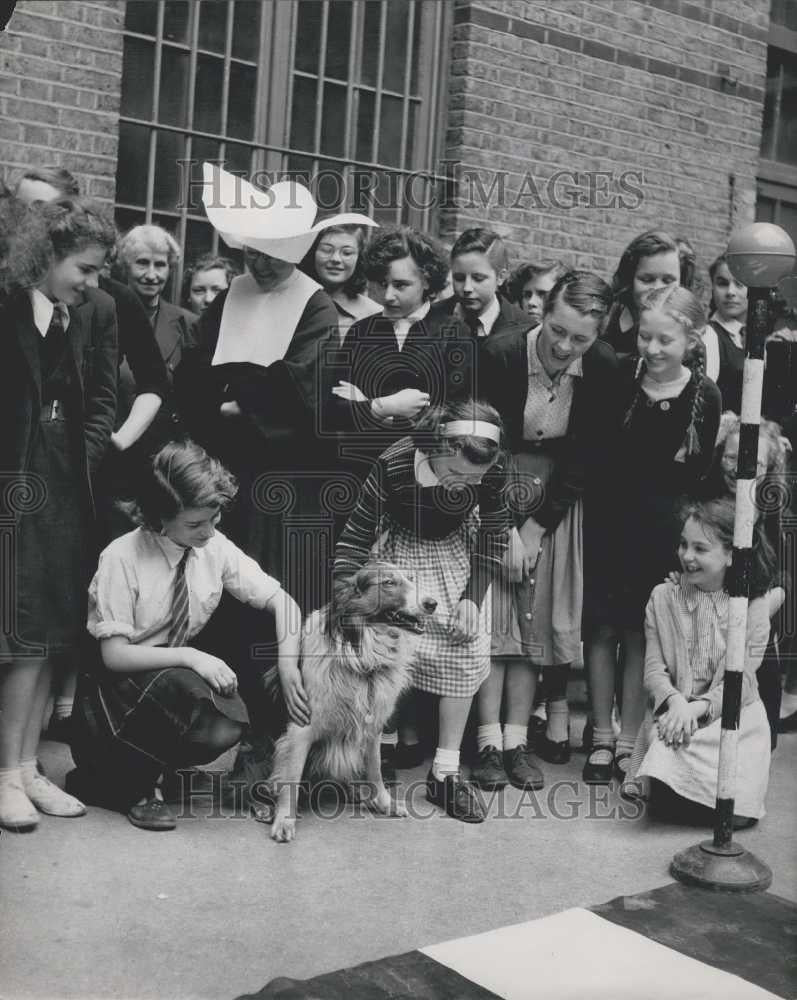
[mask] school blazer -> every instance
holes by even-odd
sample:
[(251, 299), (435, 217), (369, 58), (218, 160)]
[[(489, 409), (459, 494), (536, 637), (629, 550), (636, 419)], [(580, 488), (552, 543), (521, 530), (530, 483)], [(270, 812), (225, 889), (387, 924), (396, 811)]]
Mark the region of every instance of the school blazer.
[[(567, 433), (563, 439), (549, 444), (556, 453), (556, 471), (532, 515), (548, 531), (555, 529), (571, 505), (582, 496), (588, 479), (607, 470), (619, 429), (619, 365), (613, 347), (597, 339), (582, 358), (582, 376), (576, 379)], [(528, 391), (527, 332), (519, 322), (491, 334), (481, 344), (479, 359), (479, 379), (481, 395), (501, 413), (510, 451), (524, 451), (523, 420)]]
[[(92, 499), (91, 480), (107, 449), (115, 419), (118, 345), (115, 305), (111, 297), (98, 289), (87, 289), (82, 303), (69, 309), (70, 320), (67, 335), (71, 350), (69, 359), (76, 377), (73, 398), (67, 401), (70, 410), (78, 415), (70, 424), (83, 433), (74, 435), (88, 494)], [(41, 336), (34, 324), (31, 302), (27, 294), (20, 293), (0, 304), (0, 358), (0, 427), (0, 469), (4, 475), (27, 471), (42, 403), (39, 341)]]

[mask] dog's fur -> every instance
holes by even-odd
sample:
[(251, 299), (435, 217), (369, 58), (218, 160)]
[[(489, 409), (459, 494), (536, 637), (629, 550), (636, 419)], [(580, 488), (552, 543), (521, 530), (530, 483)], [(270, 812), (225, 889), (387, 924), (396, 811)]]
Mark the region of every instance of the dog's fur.
[(296, 792), (303, 777), (310, 783), (327, 778), (348, 787), (353, 782), (367, 782), (372, 794), (368, 804), (381, 813), (406, 816), (405, 806), (391, 798), (382, 781), (380, 763), (380, 735), (407, 683), (426, 615), (433, 613), (437, 602), (429, 598), (418, 601), (415, 582), (399, 568), (386, 562), (370, 562), (350, 578), (336, 582), (332, 602), (309, 616), (303, 631), (301, 654), (302, 679), (309, 703), (311, 721), (306, 727), (290, 722), (284, 735), (277, 741), (270, 782), (277, 802), (270, 837), (285, 843), (295, 837)]

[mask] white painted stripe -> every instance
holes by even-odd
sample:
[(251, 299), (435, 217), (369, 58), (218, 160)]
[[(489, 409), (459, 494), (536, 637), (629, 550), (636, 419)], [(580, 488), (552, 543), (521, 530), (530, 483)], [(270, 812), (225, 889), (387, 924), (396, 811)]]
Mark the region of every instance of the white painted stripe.
[(736, 493), (733, 543), (735, 547), (740, 548), (750, 547), (752, 543), (753, 531), (756, 515), (755, 492), (755, 480), (739, 479), (737, 482)]
[(738, 742), (738, 730), (723, 730), (720, 735), (719, 763), (718, 774), (717, 797), (721, 799), (735, 799), (736, 793), (737, 760)]
[(726, 672), (743, 672), (745, 661), (747, 638), (746, 634), (747, 628), (748, 598), (744, 596), (730, 597), (728, 615), (728, 626), (726, 644), (726, 659), (725, 668)]
[(424, 954), (506, 1000), (669, 1000), (716, 1000), (777, 1000), (775, 995), (731, 974), (715, 969), (583, 909), (572, 909), (545, 918), (421, 949)]
[(764, 360), (758, 359), (746, 358), (744, 362), (741, 413), (741, 419), (742, 423), (759, 425), (760, 421), (764, 367)]

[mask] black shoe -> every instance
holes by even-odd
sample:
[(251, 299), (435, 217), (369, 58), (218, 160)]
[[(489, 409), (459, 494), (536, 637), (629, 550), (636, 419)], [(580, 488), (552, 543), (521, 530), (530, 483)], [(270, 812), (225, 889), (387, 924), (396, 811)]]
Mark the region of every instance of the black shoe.
[(458, 775), (448, 775), (442, 780), (437, 779), (430, 769), (427, 779), (427, 799), (444, 810), (450, 817), (468, 823), (482, 823), (486, 817), (483, 806), (479, 798), (470, 785), (462, 780)]
[[(614, 748), (608, 745), (596, 745), (591, 748), (582, 772), (582, 779), (586, 784), (595, 785), (609, 785), (614, 775)], [(597, 751), (611, 754), (608, 762), (602, 763), (593, 761), (592, 757)]]
[(503, 762), (505, 771), (510, 782), (515, 788), (538, 790), (544, 787), (544, 778), (540, 769), (529, 760), (529, 752), (526, 746), (521, 745), (511, 750), (504, 750), (503, 755)]
[(541, 735), (535, 742), (535, 754), (550, 764), (564, 764), (569, 762), (571, 754), (571, 750), (569, 740), (558, 742), (551, 741), (545, 735)]
[(508, 778), (505, 770), (501, 751), (493, 746), (487, 746), (479, 753), (478, 762), (471, 770), (471, 780), (477, 787), (488, 790), (500, 789), (508, 785)]
[(127, 813), (127, 817), (131, 824), (141, 829), (156, 831), (164, 831), (176, 829), (176, 819), (166, 803), (153, 796), (145, 801), (132, 806)]
[(399, 769), (412, 769), (423, 764), (426, 758), (426, 754), (422, 743), (407, 744), (400, 741), (396, 745), (395, 752), (395, 766)]
[(396, 760), (396, 747), (391, 744), (383, 744), (380, 745), (380, 753), (381, 771), (382, 779), (385, 785), (393, 785), (397, 784)]

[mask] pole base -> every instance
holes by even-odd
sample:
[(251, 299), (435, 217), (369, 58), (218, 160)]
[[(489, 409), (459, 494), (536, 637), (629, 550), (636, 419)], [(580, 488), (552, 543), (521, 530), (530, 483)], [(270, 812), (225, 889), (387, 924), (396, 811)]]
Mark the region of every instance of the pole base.
[(719, 891), (742, 892), (754, 892), (766, 890), (772, 882), (772, 872), (768, 866), (751, 853), (735, 844), (722, 848), (715, 847), (713, 841), (705, 841), (676, 854), (670, 866), (670, 872), (673, 877), (686, 884)]

